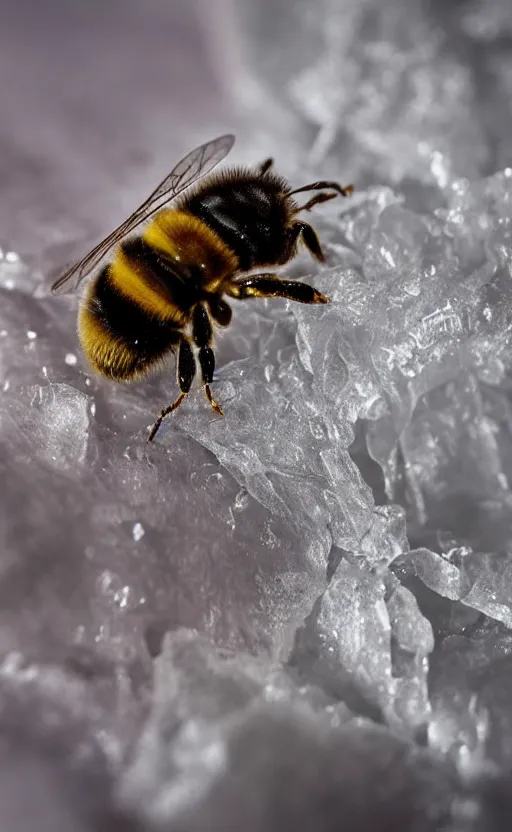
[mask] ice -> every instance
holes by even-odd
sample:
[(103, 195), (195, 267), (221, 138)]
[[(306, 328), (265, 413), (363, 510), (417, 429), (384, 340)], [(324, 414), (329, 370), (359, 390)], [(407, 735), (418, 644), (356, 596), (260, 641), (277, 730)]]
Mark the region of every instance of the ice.
[[(406, 742), (365, 720), (342, 719), (334, 722), (330, 706), (319, 707), (318, 698), (303, 694), (281, 673), (249, 656), (220, 651), (195, 633), (181, 631), (166, 637), (162, 655), (156, 660), (154, 707), (134, 759), (120, 788), (120, 801), (124, 808), (135, 812), (149, 830), (229, 829), (238, 826), (241, 816), (249, 830), (277, 830), (289, 826), (306, 830), (339, 828), (340, 823), (350, 823), (353, 828), (373, 829), (378, 822), (399, 829), (433, 829), (449, 813), (450, 785), (454, 775), (449, 764), (439, 766), (427, 752), (412, 749)], [(368, 782), (380, 783), (376, 800), (368, 799)]]
[(66, 384), (49, 384), (45, 387), (34, 385), (18, 391), (17, 399), (8, 410), (11, 431), (20, 433), (30, 447), (30, 454), (36, 454), (49, 464), (53, 464), (60, 471), (69, 470), (75, 472), (84, 464), (86, 458), (90, 411), (95, 407), (90, 405), (88, 397)]
[[(0, 76), (0, 80), (3, 201), (0, 216), (0, 827), (7, 832), (110, 832), (184, 832), (197, 829), (316, 830), (340, 829), (480, 832), (509, 829), (512, 812), (508, 786), (512, 764), (512, 511), (511, 98), (510, 13), (506, 0), (469, 0), (458, 4), (365, 0), (207, 2), (94, 4), (86, 15), (55, 0), (41, 13), (19, 0), (0, 34)], [(253, 163), (270, 155), (296, 186), (328, 177), (356, 187), (351, 199), (330, 201), (310, 215), (327, 255), (320, 265), (303, 252), (288, 271), (327, 293), (332, 303), (315, 308), (276, 300), (234, 303), (234, 323), (216, 339), (215, 395), (224, 407), (223, 419), (211, 413), (200, 387), (163, 425), (155, 443), (147, 445), (147, 427), (177, 393), (173, 370), (129, 387), (114, 387), (91, 374), (76, 342), (76, 298), (52, 298), (47, 289), (54, 271), (125, 217), (191, 146), (230, 129), (238, 134), (232, 161)]]
[(407, 565), (426, 586), (438, 594), (454, 601), (460, 601), (465, 605), (503, 623), (508, 628), (512, 628), (512, 601), (508, 590), (511, 559), (508, 554), (473, 552), (469, 547), (458, 547), (439, 554), (426, 549), (420, 549), (409, 552)]
[(308, 669), (309, 677), (322, 679), (322, 685), (343, 701), (349, 702), (364, 713), (379, 714), (399, 732), (413, 734), (428, 723), (430, 708), (427, 689), (428, 657), (435, 646), (431, 625), (422, 615), (412, 594), (389, 575), (384, 576), (362, 560), (344, 559), (340, 564), (320, 602), (315, 620), (310, 622), (301, 637), (293, 664)]
[[(183, 418), (184, 429), (206, 446), (252, 495), (275, 514), (292, 518), (292, 522), (303, 529), (304, 541), (309, 540), (315, 559), (323, 556), (324, 565), (332, 543), (352, 550), (369, 525), (373, 506), (372, 494), (347, 452), (354, 436), (351, 426), (335, 442), (314, 398), (310, 376), (298, 359), (296, 348), (284, 340), (291, 324), (283, 319), (279, 328), (261, 344), (262, 362), (260, 366), (251, 365), (245, 358), (233, 362), (219, 372), (218, 394), (226, 409), (224, 420), (205, 420), (202, 407)], [(271, 411), (267, 407), (268, 401), (274, 402)], [(263, 402), (263, 390), (268, 398)]]
[(492, 620), (481, 617), (479, 623), (471, 627), (468, 634), (449, 635), (433, 656), (430, 679), (433, 711), (433, 718), (429, 726), (430, 744), (457, 756), (462, 770), (473, 777), (480, 772), (495, 775), (500, 768), (508, 769), (510, 765), (510, 711), (507, 699), (510, 671), (511, 640), (509, 630)]

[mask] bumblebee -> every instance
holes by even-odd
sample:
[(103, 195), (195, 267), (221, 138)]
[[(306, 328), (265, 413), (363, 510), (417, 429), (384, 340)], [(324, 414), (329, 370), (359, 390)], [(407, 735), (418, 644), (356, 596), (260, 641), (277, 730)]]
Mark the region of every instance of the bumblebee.
[[(299, 214), (339, 195), (346, 197), (354, 188), (329, 181), (318, 181), (294, 190), (274, 171), (272, 158), (255, 168), (233, 168), (211, 175), (213, 168), (227, 156), (234, 143), (233, 135), (223, 135), (198, 147), (182, 159), (145, 202), (123, 223), (55, 282), (51, 291), (57, 295), (75, 288), (98, 267), (113, 248), (116, 252), (91, 281), (79, 306), (78, 334), (84, 352), (93, 368), (107, 379), (125, 383), (142, 377), (177, 351), (177, 374), (180, 393), (176, 400), (161, 412), (148, 437), (152, 442), (164, 418), (180, 405), (190, 391), (198, 362), (207, 399), (215, 413), (223, 414), (211, 391), (216, 359), (212, 347), (214, 325), (228, 327), (233, 313), (225, 298), (281, 297), (304, 303), (328, 303), (328, 298), (305, 283), (283, 279), (272, 271), (259, 271), (284, 265), (295, 256), (300, 241), (318, 261), (325, 260), (320, 243), (312, 226), (298, 218)], [(306, 191), (317, 192), (304, 204), (298, 205), (293, 196)]]

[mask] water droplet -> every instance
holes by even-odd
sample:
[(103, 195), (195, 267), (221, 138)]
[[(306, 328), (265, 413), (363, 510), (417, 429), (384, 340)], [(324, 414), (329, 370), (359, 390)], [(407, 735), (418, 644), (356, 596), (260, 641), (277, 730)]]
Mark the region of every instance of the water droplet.
[(118, 590), (114, 594), (114, 600), (118, 605), (122, 609), (126, 607), (129, 599), (130, 593), (130, 587), (126, 586)]
[(77, 361), (77, 357), (72, 353), (67, 353), (65, 357), (65, 362), (67, 365), (72, 366), (76, 365)]
[(144, 536), (145, 532), (144, 528), (143, 527), (140, 522), (136, 522), (133, 527), (132, 532), (134, 540), (137, 542)]

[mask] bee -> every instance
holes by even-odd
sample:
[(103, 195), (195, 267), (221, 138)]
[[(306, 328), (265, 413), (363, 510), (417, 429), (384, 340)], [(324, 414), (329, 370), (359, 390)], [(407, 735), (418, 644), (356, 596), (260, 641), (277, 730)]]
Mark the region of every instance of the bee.
[[(212, 175), (213, 168), (227, 156), (236, 139), (228, 133), (198, 147), (183, 158), (157, 188), (133, 214), (83, 258), (69, 268), (51, 287), (55, 295), (74, 289), (97, 268), (115, 247), (114, 255), (91, 280), (78, 308), (78, 334), (84, 353), (94, 370), (108, 379), (125, 383), (142, 377), (161, 364), (172, 353), (177, 352), (177, 377), (180, 392), (176, 400), (161, 411), (147, 438), (152, 442), (164, 418), (179, 406), (190, 391), (198, 363), (207, 399), (215, 413), (223, 413), (211, 390), (216, 361), (212, 347), (214, 326), (227, 327), (233, 312), (224, 297), (235, 299), (278, 297), (309, 304), (329, 302), (328, 298), (307, 284), (278, 276), (273, 270), (294, 258), (300, 241), (319, 262), (325, 259), (317, 234), (299, 215), (330, 199), (351, 194), (354, 188), (329, 181), (318, 181), (293, 190), (275, 171), (272, 158), (253, 168), (232, 168)], [(317, 192), (304, 204), (298, 205), (293, 196), (306, 191)]]

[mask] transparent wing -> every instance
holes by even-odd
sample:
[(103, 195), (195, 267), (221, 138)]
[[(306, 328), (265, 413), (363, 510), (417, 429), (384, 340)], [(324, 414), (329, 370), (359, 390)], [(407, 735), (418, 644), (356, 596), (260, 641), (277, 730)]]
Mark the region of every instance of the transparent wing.
[(136, 228), (178, 195), (208, 173), (221, 161), (225, 158), (233, 146), (235, 139), (233, 135), (227, 134), (206, 143), (193, 150), (178, 163), (171, 172), (135, 212), (85, 256), (64, 272), (52, 286), (52, 294), (62, 294), (76, 288), (98, 265), (113, 247)]

